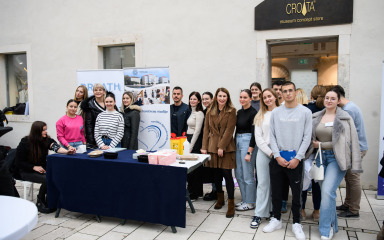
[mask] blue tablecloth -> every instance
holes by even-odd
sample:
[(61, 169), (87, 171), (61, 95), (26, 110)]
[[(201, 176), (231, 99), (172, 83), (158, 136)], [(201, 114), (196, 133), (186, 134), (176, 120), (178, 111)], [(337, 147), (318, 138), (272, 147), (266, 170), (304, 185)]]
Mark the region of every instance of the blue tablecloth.
[(102, 156), (97, 158), (91, 158), (86, 154), (65, 155), (59, 154), (48, 155), (47, 161), (48, 206), (52, 208), (62, 208), (72, 211), (98, 215), (156, 223), (172, 226), (185, 227), (186, 216), (186, 185), (187, 169), (178, 167), (154, 165), (139, 162), (131, 157), (134, 151), (130, 150), (120, 151), (117, 159), (106, 159)]

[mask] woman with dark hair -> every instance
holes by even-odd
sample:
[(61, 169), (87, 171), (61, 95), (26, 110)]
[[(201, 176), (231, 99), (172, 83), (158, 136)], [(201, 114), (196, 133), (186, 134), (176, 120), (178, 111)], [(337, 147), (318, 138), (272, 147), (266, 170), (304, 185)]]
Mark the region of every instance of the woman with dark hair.
[(84, 100), (81, 104), (81, 108), (84, 114), (84, 120), (85, 136), (87, 144), (87, 147), (96, 148), (97, 146), (94, 136), (96, 118), (100, 113), (105, 111), (105, 103), (104, 103), (106, 91), (102, 84), (97, 83), (93, 85), (93, 93), (94, 95)]
[(70, 150), (75, 151), (79, 145), (85, 144), (84, 130), (83, 125), (83, 119), (80, 115), (76, 115), (78, 107), (77, 103), (74, 99), (70, 99), (67, 103), (67, 110), (65, 115), (59, 119), (56, 123), (57, 137), (60, 143), (66, 148)]
[(103, 150), (118, 147), (122, 147), (120, 142), (124, 134), (124, 122), (123, 115), (117, 111), (115, 96), (112, 92), (108, 92), (105, 98), (105, 102), (106, 110), (98, 115), (96, 120), (95, 129), (95, 139), (99, 148)]
[[(203, 109), (201, 101), (201, 97), (199, 93), (194, 91), (189, 96), (189, 107), (191, 111), (191, 114), (187, 120), (187, 140), (190, 144), (190, 153), (200, 153), (202, 145), (202, 128), (204, 121), (204, 116)], [(197, 199), (198, 197), (203, 195), (203, 189), (202, 174), (201, 176), (202, 171), (202, 167), (200, 167), (194, 171), (190, 174), (188, 174), (188, 189), (190, 193), (190, 199)]]
[(122, 102), (121, 111), (123, 115), (124, 119), (124, 133), (123, 137), (121, 141), (121, 147), (133, 150), (138, 150), (138, 134), (140, 121), (140, 117), (141, 107), (134, 104), (134, 96), (132, 92), (125, 92), (122, 97)]
[[(354, 172), (359, 173), (363, 172), (359, 142), (356, 128), (353, 120), (347, 112), (338, 107), (340, 100), (340, 93), (330, 90), (325, 96), (324, 104), (326, 108), (321, 111), (313, 114), (312, 129), (312, 143), (307, 154), (311, 154), (315, 148), (321, 148), (321, 152), (319, 152), (317, 159), (315, 159), (317, 166), (324, 165), (324, 180), (320, 182), (322, 200), (321, 198), (320, 213), (319, 228), (321, 239), (332, 239), (334, 232), (338, 232), (338, 228), (336, 208), (336, 191), (348, 169)], [(322, 163), (320, 163), (320, 156), (322, 159)]]
[(234, 182), (232, 176), (232, 169), (236, 168), (235, 154), (236, 148), (235, 142), (233, 136), (236, 124), (236, 110), (233, 105), (228, 90), (224, 88), (218, 88), (211, 106), (207, 112), (206, 116), (203, 136), (202, 153), (205, 154), (209, 153), (211, 156), (211, 160), (206, 163), (205, 165), (214, 169), (214, 176), (218, 199), (214, 208), (217, 209), (221, 209), (224, 204), (224, 193), (222, 189), (222, 178), (224, 177), (226, 183), (226, 187), (228, 195), (228, 209), (226, 215), (226, 217), (230, 218), (234, 216)]
[(250, 90), (252, 94), (252, 99), (251, 103), (252, 107), (256, 109), (256, 111), (259, 111), (260, 107), (260, 98), (262, 90), (260, 83), (256, 82), (255, 82), (250, 85)]
[(254, 170), (255, 168), (255, 161), (250, 161), (256, 159), (251, 157), (252, 151), (248, 151), (251, 146), (252, 150), (256, 143), (251, 143), (252, 136), (254, 131), (253, 124), (254, 118), (258, 111), (251, 106), (252, 93), (249, 89), (245, 89), (240, 92), (240, 98), (239, 100), (242, 107), (241, 109), (237, 111), (236, 132), (235, 134), (236, 138), (236, 164), (235, 175), (240, 189), (242, 200), (236, 204), (236, 210), (241, 211), (247, 211), (255, 208), (256, 194), (256, 186)]
[(82, 115), (82, 110), (80, 106), (82, 101), (88, 98), (88, 92), (87, 88), (83, 85), (79, 85), (81, 86), (78, 86), (75, 92), (74, 99), (77, 102), (78, 106), (76, 114), (78, 115)]
[(54, 209), (48, 209), (46, 198), (47, 191), (46, 174), (46, 157), (48, 154), (48, 150), (52, 150), (57, 153), (68, 154), (73, 154), (75, 150), (67, 150), (63, 148), (54, 140), (47, 135), (47, 124), (41, 121), (36, 121), (32, 124), (30, 134), (22, 139), (17, 148), (15, 160), (21, 176), (22, 180), (29, 181), (41, 184), (36, 204), (39, 212), (46, 213), (54, 212)]

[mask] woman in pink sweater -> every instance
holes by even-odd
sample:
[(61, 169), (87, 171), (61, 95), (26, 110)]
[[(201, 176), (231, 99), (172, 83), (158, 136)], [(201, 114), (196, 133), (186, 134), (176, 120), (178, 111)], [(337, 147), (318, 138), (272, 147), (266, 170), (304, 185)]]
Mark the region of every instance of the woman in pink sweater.
[(84, 135), (83, 119), (80, 115), (76, 115), (78, 105), (76, 101), (71, 98), (67, 103), (67, 110), (65, 115), (59, 119), (56, 123), (57, 137), (60, 143), (69, 150), (75, 150), (78, 146), (86, 143)]

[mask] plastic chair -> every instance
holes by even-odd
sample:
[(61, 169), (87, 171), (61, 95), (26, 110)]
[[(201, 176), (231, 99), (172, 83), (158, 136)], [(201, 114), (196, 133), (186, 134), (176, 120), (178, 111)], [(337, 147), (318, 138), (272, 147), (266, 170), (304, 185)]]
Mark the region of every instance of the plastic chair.
[(17, 179), (16, 181), (18, 181), (22, 183), (24, 188), (24, 197), (22, 197), (26, 200), (28, 200), (27, 197), (27, 187), (29, 186), (28, 196), (31, 196), (31, 201), (33, 201), (33, 182), (25, 181)]

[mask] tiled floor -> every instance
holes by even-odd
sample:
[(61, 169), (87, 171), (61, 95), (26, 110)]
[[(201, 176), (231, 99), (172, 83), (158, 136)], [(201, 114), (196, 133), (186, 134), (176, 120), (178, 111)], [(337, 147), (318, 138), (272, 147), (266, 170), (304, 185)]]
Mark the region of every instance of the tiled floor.
[[(96, 239), (100, 240), (135, 239), (146, 240), (144, 239), (173, 240), (187, 239), (196, 240), (203, 240), (226, 239), (230, 240), (275, 239), (295, 239), (291, 229), (292, 217), (290, 211), (282, 215), (283, 223), (283, 229), (270, 233), (263, 233), (262, 228), (268, 223), (264, 219), (259, 229), (251, 229), (249, 225), (253, 215), (253, 211), (237, 212), (234, 218), (226, 218), (225, 215), (227, 209), (226, 206), (219, 210), (213, 209), (214, 202), (208, 202), (201, 199), (193, 203), (196, 209), (196, 214), (191, 214), (188, 204), (186, 210), (186, 228), (177, 228), (177, 232), (175, 235), (168, 226), (133, 221), (127, 221), (126, 225), (121, 225), (121, 219), (102, 217), (102, 223), (97, 222), (95, 216), (62, 210), (59, 218), (54, 218), (54, 213), (50, 214), (39, 214), (39, 220), (34, 230), (22, 239), (29, 240), (29, 239), (48, 240), (58, 239), (79, 240), (91, 240)], [(361, 204), (360, 219), (356, 220), (347, 220), (339, 219), (339, 232), (335, 235), (334, 239), (348, 239), (352, 240), (363, 239), (376, 239), (376, 235), (380, 228), (384, 219), (384, 200), (377, 200), (375, 191), (364, 190), (362, 194)], [(311, 196), (308, 196), (306, 213), (308, 219), (302, 222), (307, 239), (320, 239), (317, 223), (313, 222), (310, 218), (312, 211)], [(343, 200), (345, 193), (345, 189), (338, 190), (337, 204), (339, 205)], [(34, 201), (36, 201), (36, 195), (38, 191), (39, 184), (34, 184)], [(21, 196), (23, 193), (23, 187), (18, 183), (17, 187)], [(235, 199), (240, 199), (240, 194), (238, 189), (235, 190)], [(209, 185), (205, 185), (206, 189), (208, 191)]]

